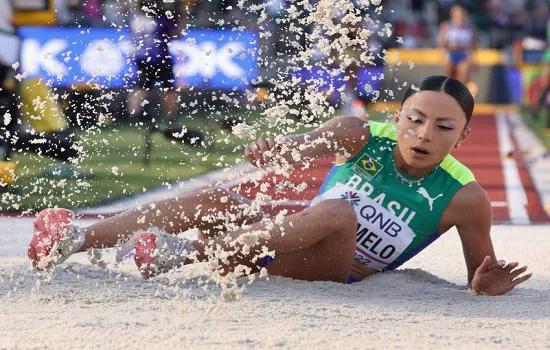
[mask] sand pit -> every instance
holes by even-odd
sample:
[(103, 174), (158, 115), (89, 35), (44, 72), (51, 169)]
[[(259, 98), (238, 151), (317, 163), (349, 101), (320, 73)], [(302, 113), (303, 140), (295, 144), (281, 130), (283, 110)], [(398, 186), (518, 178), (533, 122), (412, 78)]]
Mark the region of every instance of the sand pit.
[[(197, 268), (147, 282), (141, 280), (129, 262), (115, 270), (91, 265), (84, 253), (74, 257), (57, 269), (54, 277), (49, 281), (29, 269), (25, 251), (31, 230), (31, 219), (0, 219), (0, 349), (57, 348), (99, 348), (106, 349), (154, 347), (197, 348), (394, 348), (402, 347), (429, 348), (470, 348), (477, 345), (486, 348), (547, 348), (550, 344), (550, 272), (545, 264), (550, 244), (550, 226), (496, 226), (493, 230), (493, 240), (499, 258), (518, 261), (529, 266), (535, 277), (507, 295), (498, 297), (483, 297), (470, 295), (465, 288), (465, 268), (457, 232), (451, 231), (398, 271), (375, 276), (356, 284), (312, 283), (276, 278), (251, 282), (237, 302), (219, 303), (220, 288), (211, 283), (199, 283), (200, 276), (182, 282), (190, 272), (197, 273)], [(108, 262), (114, 259), (111, 252), (104, 256)]]

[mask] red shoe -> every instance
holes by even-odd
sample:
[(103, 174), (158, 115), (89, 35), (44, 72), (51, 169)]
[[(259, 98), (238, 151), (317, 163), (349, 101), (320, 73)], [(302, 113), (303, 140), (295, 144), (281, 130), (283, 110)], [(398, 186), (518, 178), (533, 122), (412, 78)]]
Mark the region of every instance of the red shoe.
[(165, 233), (157, 233), (142, 231), (134, 233), (133, 242), (135, 249), (135, 262), (140, 273), (143, 279), (147, 279), (166, 272), (177, 267), (184, 265), (189, 253), (190, 240), (178, 236)]
[(65, 261), (69, 256), (77, 252), (81, 248), (84, 243), (84, 232), (72, 224), (75, 214), (71, 211), (66, 209), (54, 208), (49, 208), (38, 213), (34, 223), (34, 233), (28, 249), (28, 256), (34, 267), (40, 271), (50, 268)]

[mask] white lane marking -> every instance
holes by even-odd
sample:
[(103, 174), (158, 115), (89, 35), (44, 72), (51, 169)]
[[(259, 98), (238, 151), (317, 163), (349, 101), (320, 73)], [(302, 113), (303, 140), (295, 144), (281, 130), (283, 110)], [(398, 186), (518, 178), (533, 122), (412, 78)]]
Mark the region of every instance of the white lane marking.
[(543, 207), (550, 217), (550, 158), (547, 157), (548, 151), (539, 139), (527, 125), (521, 116), (517, 113), (513, 113), (509, 115), (514, 135), (523, 153), (528, 166), (527, 168), (530, 173), (536, 189), (539, 195)]
[(511, 139), (509, 127), (507, 121), (507, 116), (503, 113), (498, 113), (495, 117), (498, 137), (500, 156), (502, 161), (506, 192), (506, 197), (508, 205), (510, 218), (513, 224), (529, 224), (530, 222), (526, 207), (527, 203), (527, 198), (525, 190), (521, 181), (516, 161), (505, 156), (514, 150), (514, 146)]

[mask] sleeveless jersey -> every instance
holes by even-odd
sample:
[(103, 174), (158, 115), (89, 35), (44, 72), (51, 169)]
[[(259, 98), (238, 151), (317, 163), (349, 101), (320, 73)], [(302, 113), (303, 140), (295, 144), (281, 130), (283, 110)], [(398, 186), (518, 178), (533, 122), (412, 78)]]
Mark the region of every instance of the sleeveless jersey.
[(368, 267), (381, 271), (393, 270), (413, 257), (433, 242), (439, 237), (438, 224), (446, 208), (453, 197), (463, 186), (475, 180), (471, 171), (450, 155), (446, 156), (437, 168), (419, 183), (411, 184), (402, 180), (397, 175), (397, 171), (403, 177), (410, 180), (418, 180), (400, 171), (395, 165), (393, 158), (393, 151), (396, 144), (397, 136), (393, 124), (370, 122), (370, 138), (361, 151), (353, 158), (342, 164), (333, 166), (327, 175), (317, 195), (310, 204), (314, 205), (326, 198), (343, 198), (352, 204), (358, 219), (355, 258)]
[(447, 44), (454, 44), (460, 47), (465, 48), (469, 47), (472, 41), (473, 29), (471, 25), (467, 25), (461, 28), (457, 27), (451, 22), (448, 27), (446, 38)]

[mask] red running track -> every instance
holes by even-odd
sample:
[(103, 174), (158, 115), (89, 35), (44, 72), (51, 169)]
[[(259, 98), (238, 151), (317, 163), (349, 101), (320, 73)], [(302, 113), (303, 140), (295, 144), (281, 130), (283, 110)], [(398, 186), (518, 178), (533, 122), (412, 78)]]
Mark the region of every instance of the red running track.
[[(480, 185), (485, 189), (493, 205), (494, 223), (549, 223), (550, 219), (543, 208), (530, 176), (524, 165), (520, 152), (516, 150), (508, 157), (499, 145), (499, 139), (496, 116), (492, 115), (477, 115), (472, 118), (471, 126), (473, 130), (467, 142), (453, 152), (454, 156), (471, 169)], [(309, 201), (315, 196), (326, 174), (332, 165), (334, 157), (314, 161), (308, 169), (304, 169), (304, 165), (297, 165), (289, 178), (278, 175), (268, 175), (258, 185), (253, 183), (244, 183), (230, 188), (249, 198), (254, 198), (263, 186), (268, 186), (264, 193), (271, 196), (275, 200), (288, 199), (286, 204), (269, 205), (264, 207), (268, 211), (277, 212), (282, 209), (287, 209), (291, 212), (303, 210), (305, 205), (304, 201)], [(514, 160), (519, 176), (517, 183), (521, 182), (526, 199), (525, 210), (516, 213), (518, 205), (510, 205), (510, 202), (521, 188), (511, 191), (511, 184), (506, 182), (503, 161), (508, 158)], [(299, 193), (292, 189), (286, 188), (280, 191), (276, 190), (275, 184), (288, 181), (296, 186), (304, 182), (308, 185), (306, 189)]]
[[(486, 115), (477, 115), (472, 118), (471, 126), (473, 130), (467, 142), (461, 147), (453, 152), (453, 155), (471, 169), (482, 187), (487, 191), (493, 206), (494, 223), (517, 223), (521, 224), (538, 223), (550, 223), (550, 219), (542, 206), (530, 175), (525, 167), (521, 154), (518, 150), (513, 136), (507, 128), (503, 134), (503, 124), (504, 116)], [(263, 178), (259, 184), (251, 183), (242, 183), (238, 186), (235, 181), (225, 180), (225, 186), (249, 198), (255, 198), (262, 188), (266, 187), (265, 194), (271, 196), (273, 200), (285, 200), (283, 204), (265, 205), (264, 209), (269, 212), (276, 213), (283, 209), (288, 209), (290, 213), (303, 210), (305, 206), (317, 193), (327, 172), (333, 164), (333, 157), (312, 162), (307, 169), (303, 164), (296, 165), (289, 178), (276, 175), (269, 175)], [(289, 182), (297, 186), (304, 182), (308, 185), (302, 192), (286, 187), (282, 190), (278, 190), (276, 185), (284, 182)], [(508, 146), (512, 148), (506, 150), (501, 145), (504, 133), (509, 139)], [(30, 214), (15, 213), (1, 213), (2, 216), (25, 216)], [(81, 214), (77, 215), (82, 218), (97, 218), (98, 214)], [(117, 214), (112, 212), (101, 213), (102, 218)], [(510, 165), (513, 169), (511, 177), (510, 173)], [(511, 157), (506, 157), (509, 152)], [(501, 131), (499, 136), (499, 125)]]

